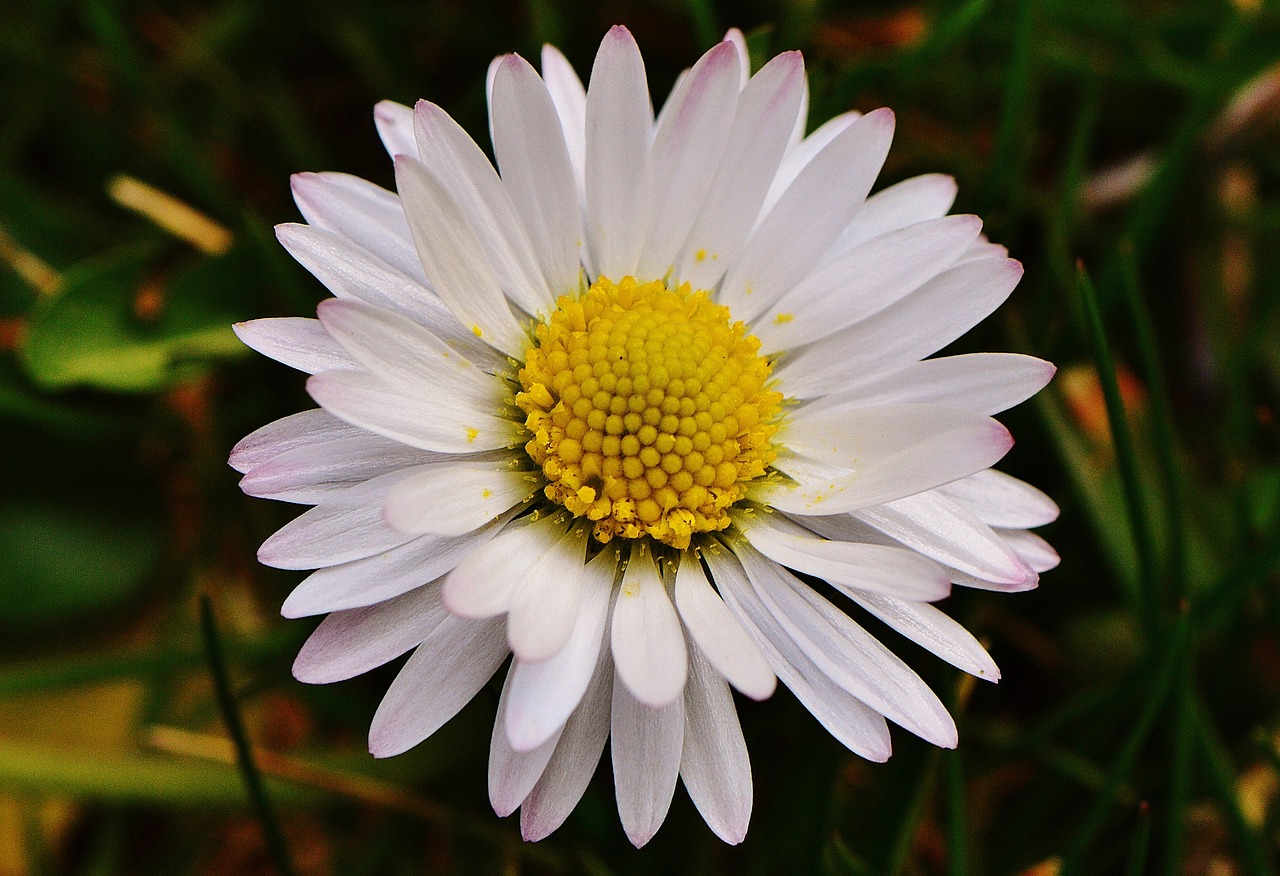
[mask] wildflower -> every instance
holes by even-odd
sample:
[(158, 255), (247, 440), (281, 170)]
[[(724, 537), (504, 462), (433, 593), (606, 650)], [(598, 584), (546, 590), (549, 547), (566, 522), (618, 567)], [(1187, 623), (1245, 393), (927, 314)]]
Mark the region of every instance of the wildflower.
[(379, 757), (405, 752), (445, 724), (509, 659), (491, 743), (489, 793), (500, 816), (520, 808), (523, 835), (537, 840), (557, 828), (577, 803), (610, 736), (618, 809), (628, 838), (642, 846), (662, 824), (679, 776), (713, 832), (730, 843), (744, 838), (752, 805), (751, 773), (730, 687), (756, 700), (770, 697), (779, 678), (832, 734), (861, 757), (881, 762), (891, 754), (887, 719), (940, 746), (956, 745), (955, 723), (921, 679), (845, 611), (869, 614), (967, 672), (994, 682), (999, 670), (972, 635), (934, 606), (954, 583), (993, 590), (1027, 590), (1057, 557), (1030, 529), (1056, 517), (1056, 506), (1036, 489), (991, 469), (1013, 441), (992, 417), (1045, 385), (1054, 368), (1031, 357), (991, 353), (928, 359), (999, 306), (1022, 273), (971, 216), (948, 216), (955, 183), (942, 175), (917, 176), (868, 197), (890, 144), (894, 120), (889, 110), (840, 115), (805, 138), (805, 72), (798, 52), (779, 55), (750, 77), (742, 37), (734, 31), (682, 77), (654, 120), (641, 55), (628, 30), (617, 26), (604, 38), (586, 91), (561, 54), (545, 48), (541, 75), (515, 54), (496, 59), (489, 75), (490, 122), (498, 168), (439, 106), (379, 104), (375, 121), (395, 164), (398, 195), (342, 174), (299, 174), (293, 188), (307, 225), (281, 225), (278, 239), (337, 296), (319, 305), (319, 319), (263, 319), (237, 326), (247, 345), (311, 375), (306, 387), (321, 407), (274, 422), (242, 440), (231, 456), (247, 494), (315, 505), (262, 544), (261, 562), (283, 569), (315, 569), (284, 602), (286, 617), (328, 614), (302, 649), (293, 671), (306, 683), (344, 680), (412, 651), (373, 717), (369, 749)]

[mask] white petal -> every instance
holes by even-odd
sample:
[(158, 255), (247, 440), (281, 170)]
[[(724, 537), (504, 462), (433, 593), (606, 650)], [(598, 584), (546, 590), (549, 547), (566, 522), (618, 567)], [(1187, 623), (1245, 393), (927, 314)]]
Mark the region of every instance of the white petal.
[[(962, 507), (934, 490), (856, 512), (856, 517), (913, 549), (950, 567), (988, 581), (1000, 589), (1025, 590), (1035, 586), (1036, 577), (997, 534)], [(826, 519), (813, 517), (814, 525)]]
[(848, 111), (832, 118), (823, 124), (793, 148), (788, 151), (781, 164), (761, 208), (761, 219), (769, 212), (803, 169), (819, 153), (834, 139), (863, 115), (857, 111)]
[(1060, 562), (1060, 557), (1054, 548), (1042, 538), (1036, 534), (1020, 530), (1003, 530), (996, 534), (1017, 553), (1019, 557), (1037, 573), (1045, 572), (1057, 567)]
[(975, 353), (924, 360), (868, 376), (812, 401), (810, 407), (815, 410), (828, 407), (931, 403), (992, 415), (1025, 401), (1045, 386), (1057, 370), (1052, 364), (1033, 357), (1007, 353)]
[(560, 826), (577, 804), (594, 774), (610, 730), (611, 705), (614, 676), (606, 650), (602, 648), (598, 666), (585, 696), (564, 727), (554, 753), (541, 778), (521, 807), (521, 829), (523, 838), (529, 842), (544, 838)]
[(866, 472), (911, 445), (937, 440), (939, 436), (953, 432), (963, 434), (969, 431), (1003, 436), (1004, 430), (991, 418), (941, 405), (885, 405), (872, 407), (836, 407), (801, 406), (790, 417), (784, 427), (782, 443), (788, 451), (828, 464)]
[(538, 487), (530, 473), (513, 470), (493, 459), (446, 460), (418, 468), (389, 493), (383, 507), (383, 516), (388, 525), (401, 532), (447, 536), (463, 535), (488, 523), (512, 507), (528, 499)]
[(974, 676), (990, 681), (998, 681), (1001, 676), (997, 666), (974, 636), (960, 624), (933, 606), (922, 603), (890, 598), (875, 594), (853, 594), (852, 599), (891, 627), (949, 663)]
[(586, 99), (586, 230), (595, 272), (616, 279), (635, 273), (650, 215), (648, 148), (653, 119), (643, 61), (632, 35), (624, 26), (613, 26), (602, 42), (593, 67)]
[(587, 531), (584, 527), (571, 527), (553, 548), (531, 563), (513, 592), (508, 611), (508, 641), (517, 660), (535, 662), (551, 658), (563, 649), (572, 634), (583, 596), (584, 565), (586, 561)]
[(376, 757), (389, 757), (406, 751), (430, 736), (469, 702), (496, 671), (508, 654), (501, 621), (495, 619), (479, 621), (448, 617), (427, 636), (397, 675), (375, 713), (370, 727), (369, 750)]
[(438, 394), (438, 387), (447, 387), (450, 395), (460, 397), (480, 411), (495, 411), (502, 404), (506, 389), (501, 380), (480, 370), (473, 362), (453, 349), (432, 332), (395, 313), (360, 302), (332, 299), (320, 303), (318, 310), (320, 319), (327, 331), (356, 360), (382, 381), (408, 391), (429, 395)]
[(611, 721), (611, 745), (614, 779), (619, 815), (629, 840), (638, 848), (646, 844), (656, 833), (667, 815), (680, 767), (685, 723), (683, 698), (679, 697), (661, 708), (654, 708), (634, 698), (628, 685), (615, 677)]
[(552, 296), (569, 293), (577, 288), (580, 270), (581, 214), (573, 169), (560, 120), (546, 86), (526, 60), (514, 55), (503, 57), (494, 74), (494, 90), (490, 108), (495, 153), (504, 184), (528, 234)]
[(734, 521), (756, 549), (779, 564), (824, 579), (846, 594), (868, 591), (904, 599), (927, 602), (943, 598), (950, 593), (950, 582), (947, 570), (939, 564), (906, 549), (873, 544), (827, 540), (807, 530), (779, 514), (763, 513), (742, 513), (735, 516)]
[(586, 92), (581, 81), (563, 54), (553, 46), (544, 45), (541, 54), (542, 75), (559, 117), (578, 189), (580, 200), (584, 198)]
[(691, 798), (708, 825), (719, 838), (730, 844), (739, 844), (745, 837), (752, 809), (753, 787), (748, 753), (729, 688), (695, 644), (690, 653), (690, 676), (685, 695), (685, 723), (680, 775)]
[(514, 358), (522, 358), (528, 345), (524, 331), (513, 314), (480, 242), (470, 224), (471, 216), (454, 200), (445, 184), (422, 163), (401, 155), (396, 162), (397, 183), (424, 269), (440, 297), (461, 322), (489, 345)]
[(687, 92), (691, 68), (686, 68), (679, 73), (667, 98), (663, 103), (655, 119), (653, 128), (654, 132), (671, 122), (664, 120), (671, 116), (682, 102)]
[(507, 612), (512, 594), (529, 567), (554, 546), (563, 534), (564, 528), (554, 517), (531, 522), (519, 521), (501, 532), (491, 541), (470, 552), (444, 580), (444, 600), (450, 611), (459, 616), (473, 618), (485, 618)]
[(276, 227), (277, 238), (290, 254), (339, 298), (356, 299), (394, 311), (426, 327), (489, 371), (505, 369), (507, 360), (465, 328), (455, 314), (449, 310), (436, 294), (421, 283), (412, 279), (352, 242), (332, 232), (306, 225), (284, 224)]
[(348, 679), (389, 662), (422, 642), (431, 632), (448, 619), (448, 612), (443, 608), (438, 584), (422, 587), (376, 605), (334, 612), (324, 619), (302, 647), (293, 665), (293, 675), (303, 683), (322, 684)]
[(1001, 245), (992, 243), (983, 236), (971, 246), (958, 263), (995, 258), (1008, 258), (1008, 249)]
[(389, 473), (334, 493), (269, 537), (259, 549), (258, 558), (265, 565), (285, 569), (308, 569), (336, 565), (376, 554), (408, 542), (412, 536), (391, 529), (383, 523), (381, 506), (386, 496), (416, 470), (408, 469)]
[(638, 269), (640, 277), (663, 277), (667, 275), (688, 235), (712, 184), (712, 169), (720, 162), (736, 109), (739, 90), (739, 60), (733, 43), (722, 42), (703, 55), (665, 106), (656, 131), (652, 148), (653, 202), (648, 237)]
[(741, 567), (725, 548), (717, 543), (704, 549), (704, 554), (728, 606), (766, 654), (779, 677), (828, 732), (855, 754), (872, 761), (883, 762), (891, 755), (891, 742), (885, 718), (833, 682), (804, 653), (781, 627), (757, 596)]
[(485, 256), (488, 267), (507, 296), (528, 313), (549, 312), (553, 302), (529, 238), (506, 189), (489, 159), (469, 135), (441, 108), (426, 101), (419, 101), (415, 108), (415, 131), (423, 164), (461, 212)]
[(379, 136), (393, 161), (397, 155), (404, 154), (417, 158), (418, 154), (415, 136), (413, 130), (413, 110), (409, 107), (390, 100), (383, 100), (374, 107), (375, 123)]
[(320, 443), (308, 444), (281, 452), (257, 466), (240, 481), (240, 487), (248, 495), (285, 501), (315, 504), (335, 492), (399, 469), (425, 464), (439, 458), (436, 454), (412, 448), (375, 434), (364, 432), (350, 437)]
[(451, 537), (422, 536), (396, 548), (358, 560), (314, 571), (296, 587), (282, 605), (281, 615), (291, 618), (314, 615), (378, 603), (424, 585), (448, 573), (466, 556), (487, 542), (501, 529), (506, 520), (501, 519), (492, 524), (461, 536)]
[(857, 324), (818, 341), (794, 357), (781, 361), (774, 375), (789, 397), (808, 398), (825, 393), (832, 385), (840, 386), (849, 373), (878, 373), (928, 356), (955, 340), (995, 310), (1006, 299), (1022, 275), (1021, 264), (1006, 259), (987, 259), (958, 265), (931, 280), (898, 303)]
[(507, 696), (506, 730), (511, 746), (518, 751), (527, 751), (537, 747), (563, 726), (584, 695), (598, 664), (611, 601), (610, 597), (619, 559), (618, 551), (605, 548), (586, 567), (582, 593), (570, 638), (561, 651), (549, 659), (533, 663), (516, 661), (510, 677), (510, 690)]
[(494, 84), (496, 80), (498, 71), (508, 56), (496, 56), (490, 62), (486, 71), (485, 93), (486, 97), (486, 104), (489, 108), (488, 122), (490, 143), (495, 141), (495, 125), (492, 111), (494, 102)]
[(762, 315), (752, 330), (762, 341), (761, 353), (770, 353), (798, 347), (846, 328), (893, 304), (951, 265), (979, 232), (982, 222), (974, 216), (951, 216), (917, 224), (882, 235), (855, 248), (803, 279)]
[(778, 167), (799, 110), (804, 86), (804, 64), (798, 51), (778, 55), (753, 76), (742, 91), (722, 159), (716, 170), (709, 194), (676, 264), (675, 279), (690, 282), (695, 289), (711, 289), (740, 252)]
[(1028, 529), (1044, 525), (1057, 519), (1060, 509), (1046, 494), (1027, 483), (996, 470), (987, 470), (939, 488), (943, 494), (958, 502), (989, 526), (1005, 529)]
[(739, 690), (756, 700), (767, 699), (775, 691), (776, 677), (764, 655), (729, 611), (708, 582), (698, 559), (693, 552), (685, 552), (681, 558), (674, 589), (675, 603), (687, 631), (711, 665)]
[(926, 174), (904, 180), (869, 197), (856, 213), (834, 246), (829, 258), (835, 257), (867, 240), (909, 225), (944, 216), (950, 209), (958, 192), (954, 178), (941, 174)]
[(408, 315), (421, 307), (441, 322), (450, 315), (433, 292), (424, 283), (401, 272), (376, 255), (340, 234), (317, 226), (294, 223), (283, 223), (275, 227), (276, 237), (289, 253), (338, 297), (358, 299)]
[(505, 726), (514, 669), (508, 671), (499, 702), (491, 737), (488, 771), (488, 785), (490, 801), (498, 817), (505, 817), (515, 811), (528, 795), (541, 776), (556, 747), (559, 734), (555, 732), (537, 748), (521, 752), (514, 750), (508, 741)]
[(394, 193), (356, 176), (339, 173), (299, 173), (290, 178), (296, 204), (309, 224), (334, 232), (348, 239), (413, 280), (426, 283), (399, 197)]
[(633, 541), (630, 560), (625, 571), (612, 617), (611, 648), (619, 681), (629, 687), (639, 701), (653, 708), (664, 707), (678, 698), (686, 680), (687, 656), (680, 622), (645, 541)]
[(291, 415), (261, 427), (240, 440), (231, 451), (228, 462), (234, 470), (246, 473), (284, 453), (297, 448), (356, 437), (366, 434), (363, 430), (345, 423), (322, 409), (311, 409)]
[(356, 363), (328, 333), (318, 321), (313, 319), (287, 317), (258, 319), (235, 324), (233, 328), (238, 338), (247, 346), (264, 355), (310, 375), (320, 371), (351, 369), (358, 367)]
[(989, 467), (1005, 455), (1014, 442), (1007, 429), (994, 420), (963, 411), (935, 406), (902, 405), (819, 413), (805, 418), (803, 408), (793, 416), (785, 440), (788, 449), (824, 464), (848, 466), (852, 473), (819, 480), (802, 480), (804, 467), (791, 465), (792, 454), (780, 454), (774, 466), (798, 480), (795, 484), (772, 484), (760, 490), (761, 500), (785, 512), (802, 515), (833, 514), (865, 508), (925, 491)]
[[(802, 279), (834, 242), (867, 195), (886, 157), (895, 123), (892, 112), (882, 108), (859, 118), (806, 165), (751, 237), (741, 257), (729, 269), (720, 288), (720, 301), (729, 306), (736, 318), (751, 321)], [(796, 234), (796, 228), (804, 228), (804, 234)]]
[(739, 29), (735, 27), (727, 30), (723, 40), (729, 42), (734, 46), (739, 66), (739, 89), (745, 86), (750, 77), (750, 62), (749, 53), (744, 33)]
[(790, 152), (798, 148), (804, 138), (808, 123), (808, 115), (810, 99), (810, 91), (807, 76), (803, 83), (800, 106), (789, 140), (788, 148)]
[(941, 702), (916, 673), (866, 631), (807, 586), (746, 545), (736, 552), (758, 595), (781, 626), (821, 671), (843, 688), (892, 721), (940, 747), (955, 747), (957, 740), (955, 724)]
[(352, 424), (413, 447), (445, 453), (470, 453), (507, 448), (517, 442), (520, 428), (517, 424), (452, 393), (448, 384), (424, 387), (412, 392), (385, 382), (367, 371), (334, 371), (313, 375), (307, 382), (307, 390), (314, 400), (330, 412)]

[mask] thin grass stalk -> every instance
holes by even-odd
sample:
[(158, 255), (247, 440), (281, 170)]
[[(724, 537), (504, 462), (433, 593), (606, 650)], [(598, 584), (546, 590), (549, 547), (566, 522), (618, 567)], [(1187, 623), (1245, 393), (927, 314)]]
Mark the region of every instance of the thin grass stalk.
[(1274, 862), (1257, 832), (1247, 821), (1240, 807), (1236, 787), (1236, 774), (1209, 710), (1198, 697), (1194, 708), (1195, 740), (1201, 757), (1208, 768), (1207, 772), (1215, 796), (1226, 817), (1229, 828), (1236, 842), (1239, 861), (1244, 871), (1252, 876), (1270, 876), (1276, 872)]
[(1280, 566), (1280, 527), (1273, 530), (1260, 548), (1234, 565), (1209, 588), (1205, 597), (1195, 603), (1199, 616), (1207, 628), (1215, 628), (1226, 621), (1237, 604), (1248, 592), (1264, 583)]
[(1190, 615), (1184, 612), (1178, 619), (1169, 638), (1164, 652), (1146, 692), (1146, 697), (1141, 710), (1109, 771), (1105, 787), (1096, 797), (1093, 805), (1064, 855), (1061, 871), (1062, 876), (1073, 876), (1085, 872), (1081, 867), (1081, 860), (1094, 842), (1114, 804), (1118, 789), (1127, 781), (1159, 715), (1163, 711), (1178, 674), (1177, 669), (1188, 643), (1190, 628)]
[(1180, 464), (1168, 382), (1163, 368), (1151, 314), (1142, 295), (1141, 283), (1134, 248), (1129, 242), (1122, 242), (1120, 246), (1120, 285), (1133, 329), (1144, 377), (1148, 386), (1157, 456), (1164, 495), (1164, 508), (1167, 531), (1167, 559), (1165, 569), (1172, 598), (1176, 600), (1185, 597), (1187, 590), (1187, 535), (1183, 510), (1185, 490)]
[(969, 841), (966, 791), (962, 756), (958, 749), (944, 753), (947, 802), (946, 832), (948, 853), (947, 860), (947, 876), (966, 876), (969, 872)]
[(289, 852), (273, 808), (267, 795), (230, 682), (211, 602), (207, 595), (202, 595), (199, 602), (201, 626), (211, 675), (218, 704), (228, 732), (236, 749), (237, 762), (249, 801), (262, 827), (268, 854), (281, 876), (294, 876), (295, 872)]
[(935, 780), (941, 760), (942, 749), (933, 748), (926, 757), (919, 778), (911, 798), (909, 806), (902, 820), (894, 840), (891, 857), (885, 872), (887, 876), (898, 876), (904, 872), (909, 862), (913, 847), (935, 786)]
[(707, 47), (715, 44), (722, 38), (724, 31), (718, 26), (715, 12), (709, 0), (686, 0), (685, 5), (697, 40), (700, 46)]
[(1077, 264), (1077, 290), (1083, 306), (1087, 331), (1105, 404), (1138, 562), (1137, 589), (1149, 643), (1154, 642), (1159, 631), (1158, 602), (1153, 590), (1157, 581), (1157, 550), (1141, 484), (1136, 447), (1120, 391), (1114, 362), (1108, 341), (1096, 292), (1083, 262)]
[(1093, 142), (1100, 110), (1099, 86), (1096, 79), (1091, 79), (1086, 86), (1072, 128), (1062, 165), (1057, 206), (1053, 211), (1048, 228), (1049, 265), (1062, 289), (1070, 291), (1075, 281), (1071, 268), (1072, 234), (1075, 227), (1080, 193), (1086, 175), (1089, 147)]
[(1193, 745), (1195, 704), (1194, 663), (1191, 653), (1183, 657), (1172, 725), (1172, 752), (1170, 770), (1169, 800), (1164, 818), (1165, 831), (1163, 872), (1168, 876), (1180, 876), (1184, 871), (1186, 835), (1186, 814), (1190, 798), (1193, 773)]
[(900, 70), (903, 79), (914, 79), (917, 71), (926, 64), (935, 60), (967, 34), (991, 8), (993, 0), (969, 0), (961, 6), (937, 21), (930, 27), (922, 42), (907, 49), (902, 57)]
[(995, 205), (1004, 202), (1006, 222), (1011, 222), (1021, 210), (1022, 193), (1025, 189), (1027, 162), (1034, 120), (1035, 60), (1036, 42), (1034, 38), (1039, 0), (1019, 0), (1014, 25), (1012, 54), (1004, 79), (1001, 110), (988, 172), (979, 199), (982, 216), (990, 213)]
[(1149, 806), (1144, 803), (1138, 811), (1138, 824), (1134, 834), (1125, 871), (1126, 876), (1144, 876), (1147, 872), (1147, 862), (1149, 854), (1152, 828)]

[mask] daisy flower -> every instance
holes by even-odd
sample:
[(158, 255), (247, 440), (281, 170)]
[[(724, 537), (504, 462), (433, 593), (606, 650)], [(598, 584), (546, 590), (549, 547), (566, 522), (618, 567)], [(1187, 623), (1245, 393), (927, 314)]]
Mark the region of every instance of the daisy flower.
[(993, 311), (1017, 284), (1022, 267), (982, 237), (977, 217), (948, 214), (956, 185), (945, 175), (917, 176), (870, 195), (894, 132), (892, 112), (845, 113), (806, 136), (806, 79), (800, 54), (782, 53), (751, 76), (742, 35), (734, 31), (683, 75), (655, 119), (641, 55), (629, 31), (617, 26), (603, 39), (586, 89), (560, 52), (544, 48), (541, 75), (517, 54), (495, 59), (487, 81), (495, 165), (438, 105), (379, 103), (375, 123), (395, 165), (396, 193), (342, 173), (298, 174), (292, 187), (306, 223), (280, 226), (279, 241), (334, 294), (312, 318), (260, 319), (236, 327), (248, 346), (311, 375), (306, 388), (320, 407), (271, 423), (239, 442), (231, 457), (247, 494), (313, 506), (262, 544), (260, 561), (281, 569), (315, 569), (283, 603), (287, 618), (327, 614), (296, 658), (295, 677), (311, 684), (344, 680), (411, 652), (373, 717), (368, 747), (379, 758), (411, 749), (448, 721), (507, 664), (490, 747), (489, 792), (499, 816), (519, 810), (524, 837), (539, 840), (564, 822), (591, 779), (608, 738), (621, 825), (637, 847), (658, 831), (680, 779), (712, 831), (731, 844), (744, 839), (753, 800), (750, 766), (731, 691), (765, 700), (779, 679), (851, 752), (877, 762), (891, 755), (887, 720), (941, 747), (957, 744), (954, 720), (922, 679), (855, 620), (868, 614), (964, 671), (994, 682), (999, 670), (973, 636), (933, 605), (956, 584), (992, 590), (1028, 590), (1058, 558), (1030, 529), (1055, 519), (1055, 504), (1035, 488), (991, 469), (1013, 442), (992, 415), (1034, 395), (1054, 373), (1049, 363), (1012, 353), (931, 357)]

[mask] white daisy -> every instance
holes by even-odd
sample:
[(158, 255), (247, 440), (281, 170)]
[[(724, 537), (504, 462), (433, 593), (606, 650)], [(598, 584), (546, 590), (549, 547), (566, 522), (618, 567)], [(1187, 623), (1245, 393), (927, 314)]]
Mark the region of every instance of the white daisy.
[(1058, 558), (1030, 529), (1053, 520), (1058, 510), (1040, 491), (991, 469), (1013, 441), (992, 415), (1030, 397), (1051, 378), (1053, 366), (1023, 355), (983, 354), (927, 359), (993, 311), (1016, 286), (1022, 267), (982, 237), (975, 216), (947, 216), (956, 188), (947, 176), (918, 176), (868, 196), (888, 150), (895, 120), (888, 110), (840, 115), (805, 138), (806, 80), (799, 53), (781, 54), (749, 77), (744, 41), (735, 31), (682, 76), (655, 120), (641, 56), (629, 31), (617, 26), (603, 40), (586, 90), (560, 52), (544, 49), (541, 75), (515, 54), (496, 59), (489, 74), (490, 125), (498, 168), (440, 107), (379, 104), (376, 126), (395, 163), (398, 195), (346, 174), (299, 174), (292, 185), (306, 223), (280, 226), (280, 242), (337, 296), (320, 304), (319, 319), (261, 319), (236, 327), (249, 347), (313, 375), (306, 386), (320, 407), (270, 424), (242, 440), (231, 457), (247, 494), (314, 505), (261, 546), (261, 562), (283, 569), (315, 569), (284, 602), (286, 617), (327, 614), (295, 662), (296, 677), (315, 684), (346, 679), (412, 651), (373, 718), (369, 748), (375, 756), (397, 755), (433, 734), (509, 661), (491, 742), (490, 797), (500, 816), (520, 808), (523, 835), (538, 840), (563, 823), (591, 779), (608, 736), (621, 824), (638, 847), (659, 829), (679, 777), (713, 832), (730, 843), (744, 838), (752, 803), (751, 773), (729, 686), (754, 699), (770, 697), (778, 677), (850, 751), (879, 762), (891, 754), (887, 719), (940, 746), (956, 745), (955, 723), (924, 682), (845, 611), (867, 612), (969, 674), (995, 681), (999, 670), (971, 634), (932, 605), (957, 584), (995, 590), (1028, 590)]

